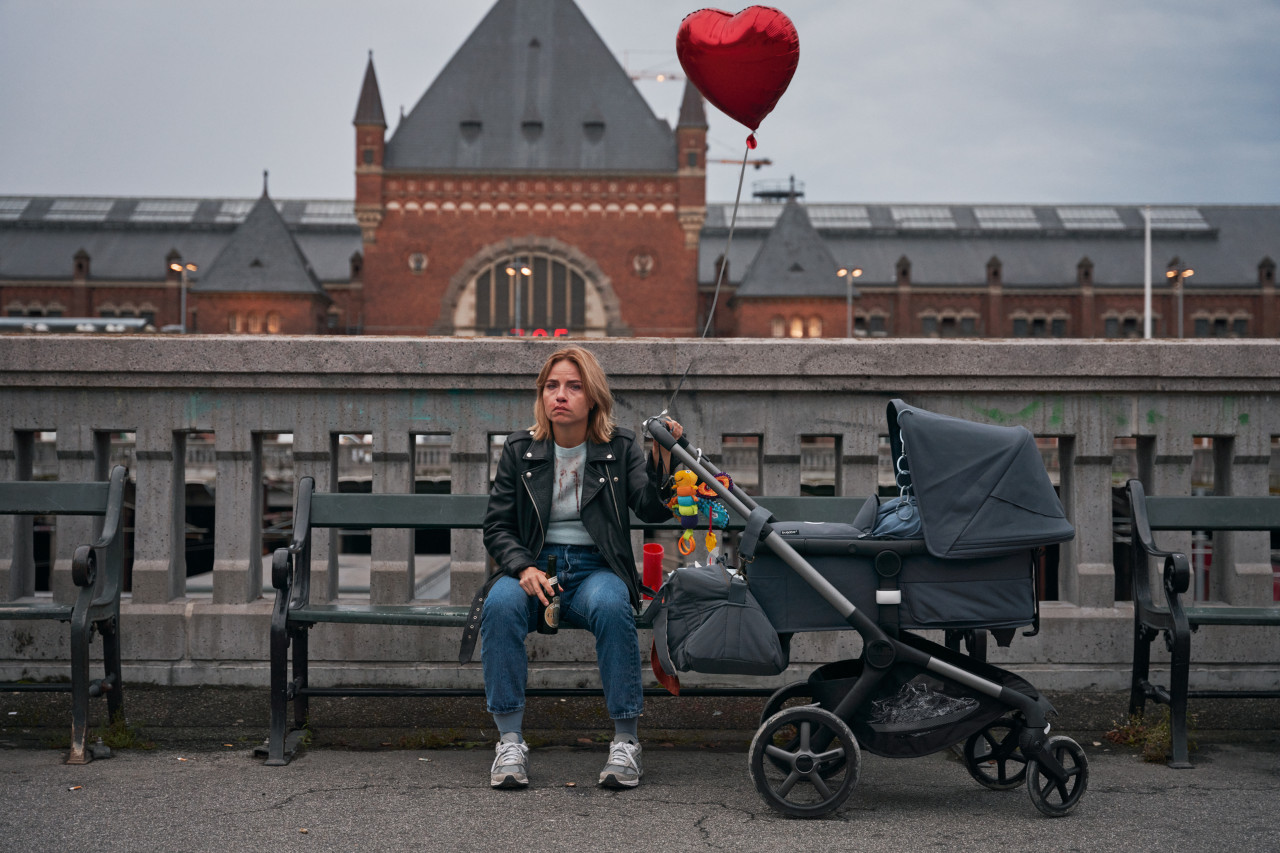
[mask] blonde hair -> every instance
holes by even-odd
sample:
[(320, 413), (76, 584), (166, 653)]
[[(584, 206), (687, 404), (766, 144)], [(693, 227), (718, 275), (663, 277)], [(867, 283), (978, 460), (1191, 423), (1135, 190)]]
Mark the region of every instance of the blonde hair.
[(552, 425), (544, 409), (542, 389), (552, 368), (560, 361), (571, 361), (576, 367), (582, 380), (584, 392), (591, 405), (588, 417), (586, 440), (596, 443), (608, 443), (612, 438), (616, 424), (612, 413), (613, 399), (605, 372), (591, 352), (578, 346), (569, 346), (556, 351), (546, 360), (539, 373), (536, 384), (537, 393), (534, 404), (535, 425), (530, 429), (535, 440), (546, 440), (552, 437)]

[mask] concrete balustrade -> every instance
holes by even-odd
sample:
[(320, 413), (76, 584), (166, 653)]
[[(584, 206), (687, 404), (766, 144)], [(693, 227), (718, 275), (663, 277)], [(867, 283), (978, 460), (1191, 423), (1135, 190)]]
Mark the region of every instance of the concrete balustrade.
[[(321, 491), (338, 487), (340, 434), (372, 435), (369, 473), (375, 493), (405, 493), (414, 489), (415, 463), (446, 466), (454, 493), (487, 491), (492, 437), (529, 424), (536, 369), (560, 341), (494, 339), (167, 337), (40, 337), (0, 337), (0, 479), (31, 478), (36, 432), (57, 431), (56, 464), (60, 480), (105, 478), (112, 434), (134, 433), (135, 524), (133, 590), (122, 607), (126, 677), (135, 682), (265, 684), (270, 600), (261, 593), (271, 557), (262, 553), (263, 469), (278, 464), (279, 445), (264, 446), (264, 435), (291, 433), (293, 474), (314, 477)], [(1135, 439), (1137, 469), (1155, 495), (1190, 494), (1195, 436), (1212, 436), (1215, 490), (1238, 495), (1266, 494), (1273, 475), (1273, 444), (1280, 425), (1280, 342), (1258, 340), (1126, 342), (1077, 341), (749, 340), (684, 341), (633, 339), (589, 342), (612, 377), (620, 423), (632, 428), (663, 409), (691, 358), (694, 364), (672, 410), (706, 453), (730, 452), (723, 436), (758, 435), (759, 492), (797, 495), (805, 468), (824, 455), (836, 461), (837, 493), (862, 497), (876, 489), (887, 400), (897, 396), (925, 409), (982, 422), (1019, 425), (1057, 441), (1061, 498), (1078, 536), (1061, 549), (1056, 601), (1044, 602), (1042, 632), (991, 655), (1044, 687), (1117, 689), (1127, 683), (1132, 607), (1114, 595), (1111, 473), (1117, 437)], [(456, 631), (323, 625), (312, 633), (313, 683), (392, 683), (479, 686), (478, 664), (456, 666)], [(212, 468), (216, 473), (216, 526), (212, 595), (187, 593), (184, 547), (187, 436), (213, 434)], [(1280, 638), (1262, 628), (1198, 633), (1193, 683), (1274, 686), (1280, 674)], [(1271, 550), (1266, 534), (1238, 533), (1214, 542), (1211, 597), (1235, 604), (1272, 604)], [(46, 678), (65, 674), (65, 642), (55, 625), (7, 624), (0, 633), (0, 678)], [(411, 601), (418, 577), (407, 531), (373, 531), (368, 596), (375, 602)], [(592, 649), (585, 637), (535, 639), (534, 685), (594, 684)], [(0, 522), (0, 598), (34, 593), (30, 518)], [(450, 599), (467, 602), (485, 574), (486, 558), (478, 531), (454, 532), (450, 557)], [(94, 533), (88, 520), (58, 519), (51, 592), (59, 600), (70, 596), (69, 556)], [(793, 644), (794, 673), (857, 651), (857, 638), (843, 634), (805, 634)], [(339, 594), (337, 533), (325, 531), (313, 547), (313, 600), (331, 600)], [(801, 449), (803, 436), (833, 436), (832, 450)], [(690, 677), (692, 683), (734, 683), (734, 678)], [(1190, 536), (1164, 540), (1189, 549)], [(414, 436), (437, 435), (427, 449)]]

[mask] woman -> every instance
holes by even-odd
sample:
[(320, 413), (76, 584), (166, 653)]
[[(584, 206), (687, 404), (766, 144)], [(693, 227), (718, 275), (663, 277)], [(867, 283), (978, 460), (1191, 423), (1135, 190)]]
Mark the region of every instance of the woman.
[[(648, 464), (633, 432), (615, 425), (608, 380), (593, 354), (573, 345), (549, 356), (538, 375), (534, 427), (511, 434), (505, 442), (484, 521), (484, 542), (500, 573), (484, 601), (480, 631), (487, 704), (500, 732), (490, 778), (492, 787), (517, 788), (528, 786), (528, 748), (521, 735), (527, 676), (526, 634), (535, 629), (537, 607), (559, 591), (562, 623), (591, 630), (596, 639), (596, 654), (609, 715), (615, 722), (615, 734), (599, 784), (611, 787), (636, 787), (642, 772), (636, 722), (643, 708), (640, 655), (633, 614), (640, 598), (630, 540), (629, 509), (647, 521), (659, 522), (671, 515), (659, 492), (670, 465), (670, 453), (656, 444)], [(548, 556), (556, 556), (558, 587), (544, 574)], [(674, 436), (679, 437), (683, 429), (674, 421), (667, 422)]]

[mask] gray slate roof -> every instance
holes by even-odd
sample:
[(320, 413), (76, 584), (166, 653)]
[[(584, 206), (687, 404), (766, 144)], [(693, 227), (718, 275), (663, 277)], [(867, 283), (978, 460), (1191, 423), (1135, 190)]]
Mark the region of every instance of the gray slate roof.
[[(809, 217), (837, 264), (863, 267), (860, 287), (894, 284), (897, 259), (909, 258), (913, 286), (985, 286), (987, 261), (1000, 258), (1004, 288), (1051, 288), (1075, 285), (1077, 264), (1086, 257), (1094, 263), (1094, 282), (1097, 287), (1142, 287), (1144, 274), (1142, 206), (1130, 205), (967, 205), (805, 204)], [(1216, 288), (1257, 288), (1258, 264), (1267, 257), (1280, 262), (1280, 206), (1226, 205), (1153, 206), (1153, 286), (1165, 288), (1164, 269), (1175, 256), (1197, 273), (1185, 282), (1188, 290)], [(739, 283), (785, 207), (781, 204), (742, 204), (730, 254), (729, 281)], [(731, 204), (710, 204), (700, 244), (699, 282), (713, 284), (716, 258), (724, 253)]]
[(201, 270), (191, 289), (198, 292), (296, 293), (324, 295), (320, 282), (265, 190), (245, 219), (238, 227), (207, 269)]
[(498, 0), (387, 141), (384, 164), (387, 169), (427, 170), (673, 172), (676, 167), (675, 139), (670, 126), (657, 118), (620, 65), (572, 0)]
[[(73, 255), (83, 247), (91, 257), (91, 278), (110, 281), (163, 281), (167, 274), (167, 255), (174, 250), (185, 260), (207, 269), (255, 204), (255, 199), (210, 198), (0, 196), (0, 280), (55, 280), (71, 278)], [(317, 275), (325, 282), (349, 281), (349, 258), (363, 247), (351, 199), (274, 200), (274, 204)]]
[(847, 284), (836, 275), (837, 263), (828, 247), (812, 225), (804, 207), (793, 199), (785, 204), (773, 227), (764, 240), (746, 272), (737, 291), (737, 298), (804, 296), (845, 296)]

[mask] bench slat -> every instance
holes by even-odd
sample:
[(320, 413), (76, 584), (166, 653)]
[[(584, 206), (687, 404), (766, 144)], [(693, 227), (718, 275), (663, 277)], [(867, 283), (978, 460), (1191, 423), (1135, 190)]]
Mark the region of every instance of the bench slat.
[(1179, 497), (1148, 497), (1146, 503), (1149, 525), (1154, 530), (1218, 530), (1261, 531), (1280, 529), (1280, 497), (1211, 496)]
[(62, 482), (6, 481), (0, 483), (0, 515), (103, 515), (106, 511), (109, 487), (109, 482), (76, 483)]
[[(488, 495), (460, 494), (433, 495), (417, 494), (317, 493), (312, 496), (311, 523), (313, 527), (376, 528), (430, 528), (481, 529), (488, 502)], [(842, 497), (791, 497), (772, 496), (758, 498), (779, 520), (825, 522), (850, 522), (864, 502), (864, 498)], [(651, 529), (679, 529), (679, 523), (673, 518), (658, 524), (643, 521), (632, 514), (632, 527)], [(728, 528), (739, 531), (746, 520), (732, 512)]]
[(62, 605), (49, 602), (26, 602), (18, 601), (0, 603), (0, 620), (32, 620), (51, 619), (70, 620), (74, 608), (70, 605)]
[(463, 627), (470, 609), (466, 606), (450, 605), (407, 605), (331, 604), (314, 604), (302, 609), (290, 610), (288, 615), (289, 621), (317, 623), (324, 622), (367, 624), (409, 625), (447, 627)]
[(1273, 626), (1280, 625), (1280, 607), (1193, 606), (1183, 608), (1189, 622), (1194, 625), (1240, 625)]

